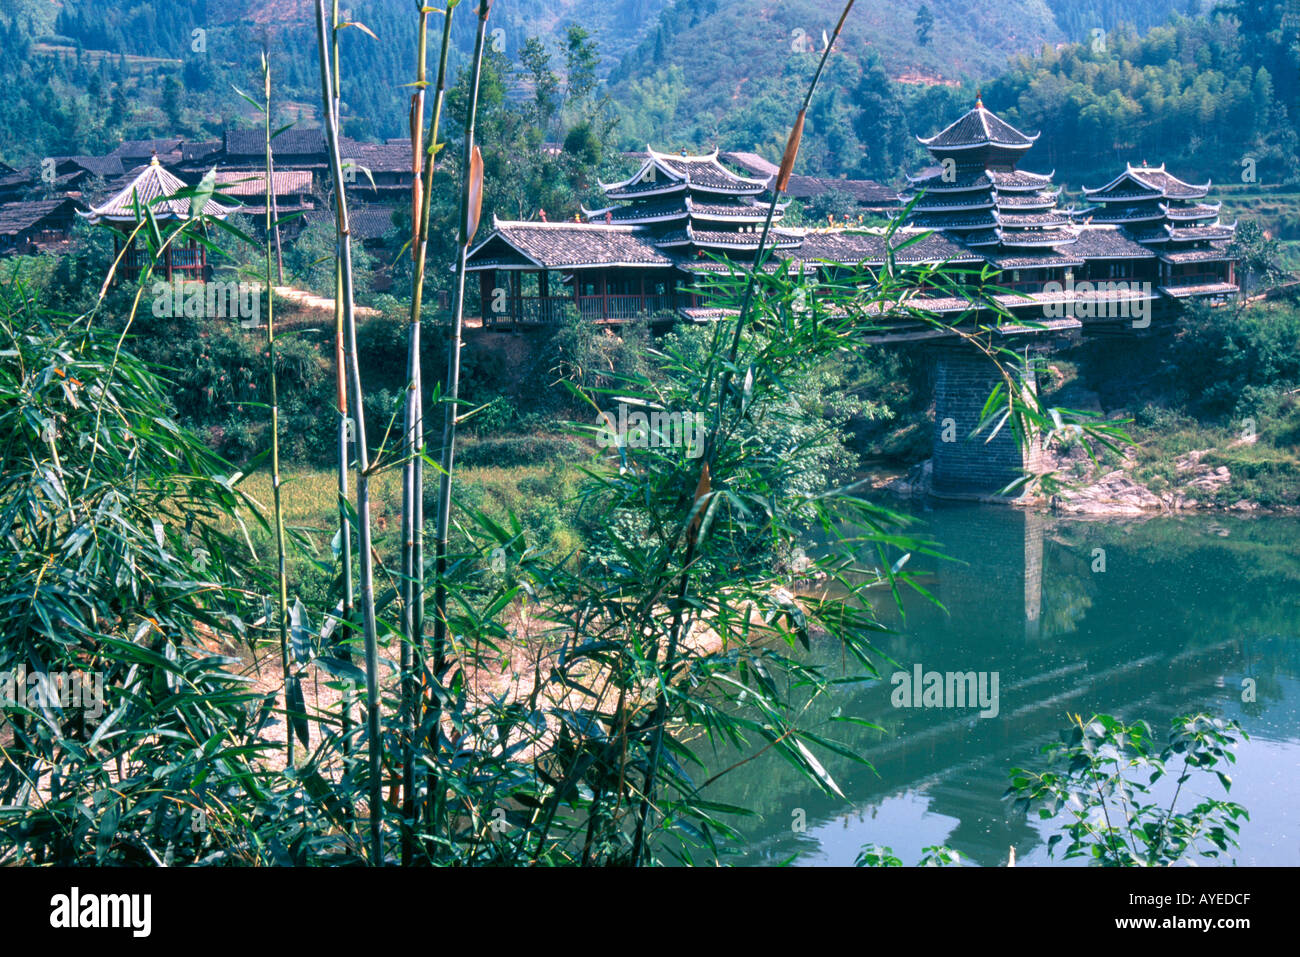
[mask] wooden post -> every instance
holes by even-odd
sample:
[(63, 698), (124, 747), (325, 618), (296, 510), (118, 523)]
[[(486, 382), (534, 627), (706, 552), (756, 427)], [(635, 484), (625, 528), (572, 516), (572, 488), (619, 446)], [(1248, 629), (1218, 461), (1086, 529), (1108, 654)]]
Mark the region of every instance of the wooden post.
[(547, 270), (543, 268), (538, 277), (539, 319), (544, 322), (550, 323), (553, 318), (550, 311), (549, 294), (549, 275)]
[(492, 312), (493, 292), (495, 285), (495, 279), (496, 271), (491, 269), (480, 270), (481, 319), (483, 327), (486, 328), (494, 322), (495, 317)]
[(511, 297), (513, 301), (512, 316), (515, 329), (517, 329), (522, 316), (522, 270), (514, 270), (510, 272), (511, 280)]
[(173, 266), (172, 247), (169, 243), (166, 248), (166, 256), (165, 260), (166, 266), (166, 274), (167, 280), (170, 284), (173, 279)]

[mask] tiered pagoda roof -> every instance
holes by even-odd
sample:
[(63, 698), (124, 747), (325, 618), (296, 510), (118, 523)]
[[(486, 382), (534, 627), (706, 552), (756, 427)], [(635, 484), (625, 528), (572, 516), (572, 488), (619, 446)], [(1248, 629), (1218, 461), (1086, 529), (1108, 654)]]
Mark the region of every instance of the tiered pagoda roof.
[(1163, 262), (1174, 264), (1228, 260), (1227, 244), (1234, 237), (1236, 225), (1220, 224), (1219, 217), (1221, 204), (1204, 202), (1211, 184), (1198, 185), (1185, 182), (1167, 171), (1164, 165), (1157, 167), (1126, 165), (1125, 170), (1104, 186), (1083, 189), (1085, 196), (1096, 205), (1077, 212), (1076, 217), (1088, 221), (1122, 226), (1138, 242), (1155, 250)]
[[(140, 209), (151, 208), (154, 218), (161, 220), (188, 219), (192, 217), (192, 200), (188, 198), (172, 199), (177, 193), (190, 188), (183, 181), (163, 167), (155, 156), (148, 165), (141, 167), (133, 176), (130, 182), (107, 200), (83, 215), (93, 224), (103, 221), (116, 222), (137, 222), (137, 199)], [(232, 211), (209, 197), (203, 207), (203, 214), (223, 219)]]
[(956, 233), (965, 243), (995, 258), (1025, 258), (1025, 250), (1052, 249), (1075, 242), (1078, 235), (1068, 212), (1056, 210), (1060, 189), (1053, 186), (1052, 175), (1017, 170), (1016, 165), (1038, 138), (1021, 132), (991, 113), (978, 98), (975, 107), (940, 133), (928, 138), (918, 137), (940, 164), (940, 170), (909, 178), (910, 191), (899, 199), (917, 197), (909, 223), (915, 227)]
[[(656, 247), (688, 259), (722, 251), (754, 255), (758, 253), (761, 227), (772, 207), (758, 197), (767, 190), (770, 179), (757, 179), (738, 175), (721, 164), (717, 150), (708, 155), (666, 154), (647, 148), (647, 157), (637, 172), (624, 181), (601, 185), (608, 199), (622, 201), (598, 210), (582, 210), (588, 222), (642, 227)], [(793, 249), (799, 246), (798, 237), (784, 230), (773, 228), (768, 239), (767, 249)], [(773, 219), (778, 222), (785, 210), (785, 204), (777, 204)]]

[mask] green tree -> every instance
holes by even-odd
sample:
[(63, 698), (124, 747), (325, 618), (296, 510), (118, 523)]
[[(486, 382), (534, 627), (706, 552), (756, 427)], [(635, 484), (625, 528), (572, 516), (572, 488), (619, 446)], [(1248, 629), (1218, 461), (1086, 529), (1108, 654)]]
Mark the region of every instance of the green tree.
[(927, 5), (923, 3), (918, 9), (914, 20), (917, 42), (920, 46), (928, 46), (930, 39), (930, 33), (934, 24), (934, 17)]

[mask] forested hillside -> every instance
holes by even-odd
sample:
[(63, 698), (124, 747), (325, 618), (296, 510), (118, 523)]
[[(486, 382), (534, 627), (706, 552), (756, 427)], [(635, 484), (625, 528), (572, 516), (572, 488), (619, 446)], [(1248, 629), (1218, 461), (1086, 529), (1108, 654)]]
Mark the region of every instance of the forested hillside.
[[(1002, 3), (860, 0), (812, 110), (801, 164), (807, 173), (894, 180), (927, 158), (914, 139), (947, 125), (983, 86), (988, 104), (1028, 130), (1044, 133), (1032, 160), (1057, 171), (1072, 188), (1129, 160), (1164, 161), (1223, 181), (1239, 178), (1248, 159), (1260, 183), (1296, 177), (1297, 59), (1294, 30), (1282, 30), (1283, 0), (1232, 4), (1208, 17), (1178, 18), (1178, 11), (1199, 11), (1199, 0), (1127, 4), (1112, 0), (1012, 0)], [(158, 5), (125, 0), (55, 4), (16, 0), (0, 14), (0, 78), (13, 93), (0, 104), (0, 160), (30, 163), (43, 156), (90, 152), (122, 138), (164, 135), (211, 138), (248, 120), (249, 107), (234, 90), (255, 87), (258, 49), (269, 40), (281, 121), (317, 122), (316, 70), (307, 0), (200, 0), (161, 15)], [(792, 102), (837, 11), (836, 0), (800, 0), (758, 5), (730, 0), (624, 0), (596, 5), (575, 0), (500, 0), (494, 11), (493, 53), (517, 72), (503, 76), (505, 96), (523, 103), (535, 97), (538, 56), (548, 56), (563, 97), (567, 75), (566, 30), (579, 18), (592, 34), (596, 76), (608, 74), (606, 147), (721, 148), (780, 153)], [(345, 133), (362, 139), (402, 135), (413, 41), (405, 5), (387, 0), (353, 0), (348, 12), (380, 37), (344, 30), (345, 51), (359, 67), (343, 89)], [(472, 39), (473, 17), (455, 21), (456, 67)], [(573, 124), (553, 115), (539, 137), (562, 141)]]
[(1238, 3), (1233, 14), (1194, 20), (1183, 19), (1139, 37), (1130, 31), (1113, 32), (1101, 50), (1087, 43), (1018, 60), (1005, 75), (985, 87), (985, 98), (1010, 121), (1043, 134), (1034, 156), (1077, 186), (1080, 177), (1101, 175), (1131, 161), (1164, 162), (1225, 183), (1279, 183), (1300, 177), (1296, 133), (1300, 123), (1300, 48), (1295, 41), (1300, 24), (1286, 32), (1281, 27), (1282, 2), (1259, 15), (1261, 3)]
[[(801, 76), (825, 29), (832, 26), (840, 5), (834, 0), (792, 0), (779, 4), (756, 4), (734, 0), (674, 0), (639, 47), (613, 72), (611, 94), (634, 112), (624, 125), (625, 146), (641, 142), (654, 130), (670, 138), (742, 148), (746, 144), (776, 145), (781, 135), (775, 119), (795, 77)], [(1198, 0), (1159, 0), (1137, 4), (1106, 0), (1012, 0), (996, 3), (961, 0), (940, 3), (923, 0), (866, 0), (857, 4), (838, 48), (845, 63), (874, 62), (890, 80), (907, 86), (972, 85), (1003, 72), (1010, 58), (1073, 40), (1093, 40), (1097, 31), (1109, 32), (1123, 22), (1144, 29), (1196, 4)], [(854, 172), (856, 163), (830, 163), (826, 172)], [(865, 172), (880, 171), (881, 163), (868, 161)], [(860, 76), (840, 77), (852, 89)]]
[[(282, 119), (315, 121), (318, 79), (311, 0), (200, 0), (162, 4), (125, 0), (69, 0), (59, 6), (43, 0), (7, 0), (0, 12), (0, 39), (6, 54), (0, 61), (0, 79), (12, 93), (0, 106), (0, 159), (29, 163), (45, 156), (94, 152), (102, 142), (172, 133), (189, 137), (215, 137), (225, 128), (251, 119), (248, 106), (234, 91), (257, 86), (258, 52), (266, 41), (271, 51)], [(357, 64), (343, 92), (344, 131), (361, 139), (402, 135), (414, 38), (409, 23), (414, 5), (392, 0), (350, 0), (345, 12), (376, 35), (378, 41), (353, 28), (343, 32), (344, 51)], [(595, 5), (578, 0), (503, 0), (493, 11), (492, 49), (516, 62), (530, 37), (539, 37), (559, 58), (569, 24), (580, 22), (598, 41), (597, 73), (604, 73), (652, 26), (667, 0), (616, 0)], [(453, 21), (453, 69), (463, 64), (474, 39), (474, 16), (466, 4)]]

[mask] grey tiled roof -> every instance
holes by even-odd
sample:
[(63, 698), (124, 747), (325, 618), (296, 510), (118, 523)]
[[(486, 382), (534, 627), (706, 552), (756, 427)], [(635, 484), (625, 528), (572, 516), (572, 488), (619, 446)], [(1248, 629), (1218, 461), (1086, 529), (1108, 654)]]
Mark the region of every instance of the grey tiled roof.
[(393, 217), (395, 207), (376, 205), (366, 205), (349, 208), (349, 223), (352, 235), (362, 240), (383, 238), (394, 228)]
[(1220, 243), (1212, 243), (1209, 248), (1164, 252), (1160, 254), (1160, 259), (1164, 262), (1172, 264), (1180, 264), (1200, 262), (1218, 262), (1233, 258), (1227, 251), (1226, 244)]
[[(341, 136), (340, 141), (340, 150), (345, 160), (352, 160), (376, 173), (383, 172), (403, 172), (410, 173), (412, 169), (411, 146), (409, 140), (397, 143), (365, 143)], [(363, 175), (358, 179), (368, 185)]]
[(482, 262), (492, 259), (489, 244), (504, 243), (538, 266), (550, 269), (585, 266), (618, 265), (673, 266), (677, 260), (655, 246), (652, 237), (644, 231), (633, 227), (608, 226), (599, 224), (559, 223), (498, 222), (492, 234), (470, 253), (472, 267), (476, 258)]
[(1041, 249), (1018, 249), (1014, 251), (992, 252), (986, 254), (987, 262), (1000, 269), (1023, 269), (1082, 266), (1084, 262), (1083, 256), (1077, 253), (1072, 244), (1066, 253), (1051, 248)]
[[(758, 249), (761, 231), (748, 232), (696, 229), (689, 227), (687, 229), (671, 231), (655, 241), (660, 247), (668, 247), (694, 245), (752, 250)], [(767, 244), (769, 248), (786, 248), (800, 245), (798, 237), (775, 229), (769, 233)]]
[(1042, 211), (1040, 212), (1012, 213), (1002, 213), (999, 218), (1001, 223), (1004, 227), (1038, 227), (1064, 225), (1069, 222), (1069, 218), (1057, 211)]
[(1087, 259), (1126, 258), (1153, 258), (1156, 253), (1136, 242), (1123, 230), (1117, 226), (1095, 225), (1088, 225), (1079, 228), (1077, 242), (1069, 248), (1072, 253)]
[(11, 203), (0, 206), (0, 235), (16, 235), (29, 229), (55, 212), (63, 212), (70, 218), (79, 204), (72, 199), (58, 199)]
[(1011, 126), (983, 107), (978, 101), (976, 107), (939, 133), (929, 138), (919, 138), (922, 143), (932, 150), (939, 150), (988, 145), (1015, 148), (1028, 148), (1034, 141), (1035, 137), (1030, 137)]
[(220, 151), (222, 147), (222, 141), (203, 141), (205, 142), (187, 143), (183, 144), (181, 149), (182, 161), (187, 162), (196, 162)]
[[(810, 230), (803, 233), (803, 243), (797, 254), (804, 261), (821, 260), (850, 264), (865, 262), (871, 264), (884, 263), (887, 238), (879, 231), (859, 232), (832, 230)], [(896, 252), (897, 261), (910, 264), (943, 262), (978, 263), (983, 257), (941, 233), (933, 232), (909, 246)], [(892, 245), (896, 247), (917, 234), (917, 230), (899, 230), (892, 239)]]
[(148, 160), (154, 155), (162, 156), (181, 150), (183, 142), (182, 138), (176, 137), (157, 139), (125, 140), (109, 154), (131, 160)]
[(123, 175), (126, 169), (119, 156), (111, 154), (103, 157), (82, 155), (53, 157), (59, 167), (69, 163), (94, 175), (105, 178)]
[[(266, 180), (264, 171), (217, 170), (215, 179), (222, 196), (239, 197), (264, 197), (266, 193), (265, 184)], [(312, 184), (311, 173), (306, 171), (286, 170), (275, 170), (272, 179), (275, 195), (281, 196), (311, 192)]]
[(1010, 189), (1038, 189), (1051, 185), (1051, 174), (1041, 174), (1016, 169), (1018, 170), (992, 170), (986, 172), (999, 190)]
[[(291, 128), (283, 132), (272, 141), (273, 154), (283, 157), (325, 154), (325, 141), (321, 129)], [(224, 150), (228, 156), (263, 156), (265, 152), (265, 132), (259, 129), (249, 130), (231, 130), (224, 132)]]

